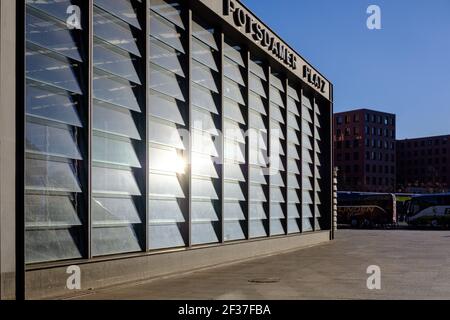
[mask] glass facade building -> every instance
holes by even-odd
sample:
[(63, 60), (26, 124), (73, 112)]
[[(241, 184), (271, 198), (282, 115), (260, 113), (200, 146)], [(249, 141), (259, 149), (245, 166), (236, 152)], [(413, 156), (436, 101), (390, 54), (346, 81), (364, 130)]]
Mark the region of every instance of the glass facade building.
[(23, 15), (23, 35), (17, 36), (23, 44), (23, 74), (18, 73), (18, 86), (23, 86), (23, 144), (22, 159), (24, 178), (17, 188), (23, 192), (23, 209), (18, 202), (18, 212), (23, 212), (24, 257), (26, 270), (136, 256), (275, 239), (331, 230), (331, 139), (332, 85), (266, 26), (255, 20), (272, 45), (264, 48), (264, 40), (256, 40), (239, 21), (238, 9), (257, 20), (239, 1), (179, 0), (25, 0), (18, 7), (17, 16)]

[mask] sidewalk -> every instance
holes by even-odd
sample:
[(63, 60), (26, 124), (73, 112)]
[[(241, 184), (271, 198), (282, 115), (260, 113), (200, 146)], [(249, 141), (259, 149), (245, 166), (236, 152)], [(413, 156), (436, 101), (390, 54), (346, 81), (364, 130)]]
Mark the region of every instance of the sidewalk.
[[(199, 271), (184, 275), (102, 290), (78, 297), (77, 299), (257, 299), (450, 299), (450, 231), (416, 231), (396, 230), (392, 231), (340, 230), (334, 242), (320, 246), (231, 265)], [(367, 289), (366, 283), (368, 276), (365, 271), (369, 265), (379, 265), (382, 273), (382, 289), (372, 291)]]

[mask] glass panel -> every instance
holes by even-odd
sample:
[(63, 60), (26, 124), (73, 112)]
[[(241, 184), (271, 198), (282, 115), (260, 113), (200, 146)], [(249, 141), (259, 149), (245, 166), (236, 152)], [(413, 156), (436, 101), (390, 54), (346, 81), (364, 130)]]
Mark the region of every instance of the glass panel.
[(217, 67), (217, 65), (213, 55), (214, 51), (209, 47), (204, 45), (199, 41), (195, 39), (192, 39), (192, 58), (201, 63), (205, 65), (211, 69), (217, 72), (219, 71)]
[(181, 35), (178, 31), (176, 25), (172, 24), (171, 23), (155, 14), (151, 13), (150, 16), (150, 34), (154, 37), (182, 53), (185, 53), (181, 40)]
[(77, 113), (76, 109), (78, 105), (77, 96), (67, 91), (63, 91), (57, 90), (49, 86), (42, 84), (27, 82), (26, 93), (26, 110), (27, 114), (44, 119), (52, 120), (79, 127), (83, 127)]
[(176, 175), (171, 175), (151, 173), (150, 176), (150, 186), (149, 188), (150, 196), (155, 197), (162, 197), (181, 198), (185, 198), (185, 195), (181, 186), (181, 183)]
[(133, 195), (137, 196), (141, 195), (139, 188), (131, 171), (108, 168), (93, 166), (92, 169), (92, 188), (94, 193), (108, 194), (123, 195)]
[(108, 13), (98, 8), (94, 7), (94, 14), (93, 18), (94, 30), (94, 35), (99, 38), (111, 44), (119, 47), (139, 57), (141, 57), (139, 49), (137, 45), (135, 36), (134, 36), (132, 27), (128, 24), (114, 17)]
[(272, 85), (280, 91), (284, 93), (285, 92), (283, 83), (282, 82), (279, 77), (273, 74), (270, 77), (270, 84)]
[(224, 60), (224, 76), (225, 76), (243, 86), (245, 86), (245, 82), (240, 69), (239, 65), (238, 65), (226, 57)]
[(149, 199), (149, 212), (150, 216), (149, 219), (152, 224), (165, 224), (172, 223), (185, 222), (186, 220), (180, 204), (176, 199)]
[(312, 192), (313, 188), (313, 187), (310, 179), (308, 178), (303, 178), (302, 181), (302, 188), (305, 190), (311, 190)]
[(166, 45), (157, 39), (151, 38), (150, 41), (150, 61), (155, 64), (182, 77), (185, 77), (185, 74), (180, 62), (181, 54), (174, 49)]
[(93, 161), (111, 164), (120, 165), (139, 168), (141, 167), (139, 160), (133, 147), (131, 140), (127, 139), (121, 139), (110, 137), (106, 137), (94, 134), (93, 138), (92, 153)]
[(192, 204), (192, 221), (195, 222), (204, 222), (219, 221), (219, 218), (217, 214), (216, 209), (213, 202), (211, 201), (193, 201)]
[(193, 178), (191, 184), (192, 182), (192, 191), (191, 189), (193, 199), (206, 199), (219, 200), (219, 198), (215, 189), (212, 181), (210, 180), (201, 179)]
[(153, 250), (166, 248), (185, 247), (187, 240), (184, 239), (183, 234), (186, 232), (183, 232), (183, 224), (163, 224), (159, 225), (150, 225), (148, 232), (150, 247)]
[(261, 79), (257, 77), (252, 74), (250, 74), (249, 81), (249, 86), (250, 90), (251, 90), (264, 98), (267, 98), (267, 96), (266, 92), (264, 88), (264, 84), (262, 83)]
[(285, 234), (285, 231), (281, 220), (277, 219), (272, 219), (270, 225), (270, 234), (273, 235), (281, 235)]
[(225, 140), (224, 145), (224, 159), (229, 160), (241, 163), (245, 163), (245, 155), (244, 157), (245, 152), (244, 147), (238, 143), (227, 140)]
[(287, 91), (289, 96), (294, 99), (298, 102), (300, 102), (300, 99), (296, 89), (295, 89), (289, 85), (288, 84)]
[(239, 183), (229, 182), (225, 182), (224, 185), (224, 199), (227, 201), (231, 200), (240, 201), (244, 201), (246, 200)]
[(192, 151), (199, 153), (216, 157), (218, 157), (218, 153), (215, 145), (213, 141), (211, 136), (205, 132), (193, 131), (192, 133), (191, 131), (192, 139)]
[(200, 154), (195, 154), (195, 152), (192, 156), (192, 175), (195, 176), (205, 177), (210, 178), (214, 178), (218, 179), (219, 177), (211, 157), (202, 155)]
[(101, 72), (98, 69), (94, 71), (93, 84), (93, 94), (94, 98), (101, 100), (105, 102), (113, 104), (135, 111), (139, 112), (141, 111), (138, 103), (135, 91), (138, 87), (132, 83), (125, 80), (120, 79), (115, 76)]
[(26, 228), (65, 228), (73, 226), (78, 226), (82, 224), (78, 216), (71, 199), (69, 196), (30, 195), (25, 196), (25, 208)]
[(179, 1), (167, 0), (150, 0), (150, 8), (165, 18), (178, 26), (184, 30), (184, 25), (181, 16), (181, 5)]
[(49, 161), (34, 159), (26, 159), (26, 165), (25, 180), (26, 190), (36, 190), (62, 192), (81, 192), (81, 190), (71, 164), (64, 162)]
[(106, 11), (112, 13), (117, 17), (121, 19), (135, 27), (141, 29), (133, 3), (132, 5), (133, 0), (113, 0), (115, 1), (107, 0), (94, 0), (94, 4), (100, 7)]
[(126, 51), (121, 50), (114, 48), (114, 46), (108, 44), (100, 41), (94, 40), (93, 57), (93, 63), (94, 67), (95, 67), (121, 77), (137, 84), (141, 84), (141, 81), (138, 75), (135, 65), (137, 58)]
[(266, 202), (267, 200), (267, 199), (262, 186), (260, 185), (250, 185), (250, 197), (251, 201), (255, 201)]
[(300, 131), (300, 129), (298, 121), (296, 117), (293, 113), (288, 112), (288, 118), (287, 118), (289, 126), (294, 129), (298, 131)]
[(240, 65), (240, 66), (245, 67), (245, 64), (241, 54), (239, 50), (240, 50), (240, 47), (236, 46), (237, 47), (233, 47), (226, 42), (224, 44), (223, 51), (224, 55)]
[(27, 121), (26, 126), (26, 152), (67, 158), (81, 160), (81, 156), (73, 136), (69, 127), (55, 127)]
[(141, 251), (141, 248), (139, 244), (138, 237), (135, 231), (130, 225), (126, 227), (117, 227), (103, 228), (94, 227), (92, 230), (92, 253), (94, 256), (98, 256), (115, 254), (133, 252)]
[(25, 258), (27, 263), (35, 263), (60, 260), (77, 259), (82, 257), (79, 247), (79, 243), (81, 242), (81, 233), (71, 229), (57, 229), (53, 230), (26, 230), (25, 235), (25, 249), (26, 247)]
[(185, 173), (186, 165), (184, 159), (177, 149), (173, 148), (166, 148), (158, 146), (158, 147), (152, 145), (149, 149), (149, 166), (150, 170), (155, 171), (171, 173), (178, 173), (182, 174)]
[(135, 124), (130, 111), (125, 109), (104, 103), (100, 101), (94, 100), (93, 117), (93, 128), (96, 130), (108, 133), (110, 133), (139, 140), (141, 139), (138, 131)]
[(224, 225), (224, 239), (225, 241), (244, 240), (246, 237), (244, 231), (245, 225), (245, 221), (240, 220), (242, 221), (226, 221)]
[(250, 71), (254, 74), (258, 76), (260, 78), (265, 81), (267, 81), (267, 80), (263, 67), (259, 64), (251, 60), (250, 59), (249, 67)]
[(227, 180), (245, 182), (245, 178), (240, 165), (239, 164), (231, 163), (225, 163), (224, 166), (224, 179)]
[(26, 5), (43, 11), (48, 14), (52, 16), (57, 18), (62, 21), (65, 22), (67, 18), (67, 9), (73, 2), (73, 0), (47, 0), (43, 1), (37, 0), (26, 0)]
[(262, 169), (258, 167), (251, 167), (249, 168), (250, 172), (250, 182), (253, 183), (263, 184), (267, 184), (267, 182), (264, 173)]
[[(191, 229), (192, 227), (192, 244), (195, 245), (201, 244), (214, 243), (219, 242), (219, 240), (216, 231), (214, 227), (215, 224), (209, 223), (193, 223)], [(217, 225), (217, 229), (219, 228)]]
[(297, 221), (299, 219), (289, 219), (288, 222), (288, 233), (291, 234), (296, 233), (301, 233), (299, 225)]
[(294, 99), (290, 97), (288, 97), (287, 102), (288, 111), (292, 112), (293, 113), (298, 116), (300, 116), (300, 113), (297, 105)]
[(142, 222), (138, 212), (132, 199), (130, 198), (106, 198), (94, 197), (92, 203), (92, 218), (94, 226), (106, 226), (123, 225), (134, 224)]
[(279, 90), (271, 86), (270, 89), (270, 100), (276, 104), (284, 108), (285, 107), (284, 100)]
[(185, 100), (184, 95), (182, 91), (181, 84), (182, 86), (181, 80), (178, 76), (161, 68), (157, 66), (152, 64), (150, 70), (150, 88), (177, 99), (184, 102)]
[(75, 93), (81, 94), (81, 89), (77, 80), (78, 64), (72, 62), (67, 58), (63, 56), (59, 56), (52, 54), (47, 50), (38, 48), (29, 44), (27, 45), (26, 60), (26, 77), (37, 81), (41, 81)]
[(284, 118), (280, 109), (281, 108), (274, 104), (271, 104), (271, 118), (279, 122), (280, 123), (284, 124), (285, 123)]
[(208, 89), (217, 93), (218, 93), (218, 90), (212, 71), (208, 68), (194, 61), (192, 63), (192, 71), (191, 78), (192, 76), (192, 81)]
[(249, 101), (249, 107), (254, 110), (264, 115), (267, 115), (264, 103), (261, 97), (258, 95), (251, 93), (250, 92)]
[(192, 115), (191, 123), (191, 127), (197, 130), (204, 131), (204, 132), (209, 134), (210, 135), (218, 136), (219, 134), (218, 130), (215, 127), (213, 116), (211, 113), (204, 110), (193, 107), (192, 110), (191, 117)]
[(208, 90), (194, 84), (193, 83), (191, 87), (192, 93), (192, 103), (196, 106), (204, 109), (208, 111), (213, 113), (218, 114), (218, 113), (215, 101), (212, 92)]
[(176, 125), (169, 122), (161, 121), (157, 119), (149, 119), (149, 142), (174, 147), (178, 149), (185, 149), (182, 139)]
[(224, 135), (225, 139), (227, 139), (239, 142), (245, 144), (245, 140), (244, 133), (241, 129), (237, 123), (231, 121), (225, 120), (224, 123)]
[(278, 203), (284, 202), (284, 198), (280, 188), (276, 187), (271, 187), (270, 190), (270, 201), (273, 202), (280, 202)]
[(250, 223), (250, 237), (253, 238), (261, 237), (265, 237), (268, 235), (264, 225), (263, 221), (259, 220), (251, 220)]
[(80, 40), (76, 32), (71, 32), (63, 22), (52, 19), (46, 16), (33, 9), (27, 9), (26, 20), (26, 39), (38, 45), (56, 52), (70, 58), (81, 61), (81, 57), (79, 51), (77, 43)]
[(299, 210), (299, 206), (296, 204), (289, 204), (288, 207), (288, 217), (291, 218), (301, 218), (300, 212)]
[(223, 116), (226, 118), (233, 120), (241, 124), (245, 124), (244, 115), (243, 117), (242, 111), (239, 105), (233, 101), (225, 98), (223, 104), (224, 102), (224, 112)]
[(175, 99), (166, 95), (160, 94), (155, 91), (151, 90), (149, 100), (149, 114), (156, 117), (182, 125), (186, 125), (185, 124), (181, 110), (183, 110), (184, 105), (180, 103)]
[(192, 21), (192, 35), (206, 44), (216, 50), (218, 50), (218, 47), (215, 40), (214, 35), (214, 30), (212, 29), (208, 29), (205, 27), (201, 26), (198, 22), (194, 21)]
[(224, 80), (224, 96), (229, 98), (239, 103), (244, 105), (245, 103), (241, 90), (239, 87), (239, 85), (229, 80), (225, 79)]

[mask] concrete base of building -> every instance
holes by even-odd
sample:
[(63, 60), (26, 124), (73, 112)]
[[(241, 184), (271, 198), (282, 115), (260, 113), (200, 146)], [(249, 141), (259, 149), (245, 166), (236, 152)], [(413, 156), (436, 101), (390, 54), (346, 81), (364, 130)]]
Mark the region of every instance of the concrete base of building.
[(67, 273), (68, 264), (49, 268), (38, 268), (26, 271), (26, 299), (37, 299), (75, 296), (87, 291), (135, 282), (193, 271), (198, 269), (241, 261), (317, 245), (330, 241), (330, 231), (322, 231), (291, 236), (226, 244), (218, 246), (197, 248), (158, 254), (153, 254), (96, 260), (77, 264), (81, 272), (81, 290), (68, 290), (67, 285), (67, 280), (72, 275)]

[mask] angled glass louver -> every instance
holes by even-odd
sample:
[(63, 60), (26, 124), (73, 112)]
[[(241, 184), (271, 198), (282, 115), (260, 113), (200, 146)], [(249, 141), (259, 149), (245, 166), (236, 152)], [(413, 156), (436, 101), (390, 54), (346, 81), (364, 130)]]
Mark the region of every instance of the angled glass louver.
[(150, 80), (149, 87), (150, 93), (148, 111), (149, 142), (148, 147), (150, 176), (149, 177), (149, 215), (148, 236), (149, 250), (180, 247), (188, 246), (188, 210), (189, 204), (188, 193), (189, 179), (187, 167), (189, 157), (188, 142), (190, 137), (182, 135), (189, 130), (188, 115), (187, 92), (188, 84), (186, 78), (188, 73), (187, 48), (185, 44), (187, 40), (183, 15), (184, 10), (180, 1), (160, 0), (150, 0), (150, 24), (149, 51), (150, 68), (149, 72)]
[[(226, 39), (223, 48), (224, 62), (223, 69), (224, 67), (225, 94), (223, 108), (224, 125), (223, 132), (225, 144), (224, 145), (224, 211), (223, 215), (224, 223), (224, 241), (242, 240), (247, 237), (247, 224), (244, 207), (247, 199), (244, 192), (246, 184), (246, 177), (244, 173), (244, 169), (246, 164), (245, 155), (245, 136), (244, 132), (247, 124), (244, 114), (246, 109), (246, 105), (239, 93), (245, 90), (246, 83), (245, 78), (246, 72), (242, 50), (239, 46), (234, 45)], [(236, 93), (234, 97), (230, 94), (231, 90), (226, 95), (227, 89), (233, 87)]]
[(25, 68), (26, 84), (26, 130), (25, 152), (25, 255), (26, 263), (36, 263), (80, 258), (85, 255), (82, 244), (85, 236), (84, 229), (86, 222), (83, 209), (83, 188), (80, 173), (85, 165), (84, 152), (80, 146), (79, 135), (83, 132), (85, 124), (81, 120), (80, 114), (86, 106), (84, 102), (86, 88), (83, 84), (83, 66), (87, 63), (82, 44), (83, 31), (73, 31), (66, 28), (64, 13), (64, 5), (70, 5), (70, 1), (62, 1), (58, 7), (54, 3), (26, 1), (26, 64)]
[[(286, 170), (284, 165), (286, 158), (286, 154), (284, 148), (283, 129), (286, 124), (286, 111), (285, 92), (286, 90), (280, 75), (272, 73), (270, 76), (270, 87), (269, 91), (270, 99), (270, 121), (272, 124), (270, 132), (270, 174), (269, 178), (270, 184), (270, 236), (286, 234), (285, 226), (286, 216), (284, 205), (288, 199), (285, 199), (287, 183), (284, 178)], [(288, 173), (290, 168), (288, 167)]]
[(302, 120), (301, 133), (301, 155), (302, 161), (301, 165), (302, 181), (302, 192), (301, 196), (302, 214), (302, 232), (314, 231), (314, 189), (313, 187), (315, 182), (314, 179), (314, 138), (313, 107), (312, 100), (303, 93), (301, 96), (301, 116)]
[(143, 62), (139, 48), (142, 46), (135, 35), (141, 28), (137, 15), (140, 5), (140, 1), (126, 0), (113, 1), (94, 0), (93, 19), (93, 94), (92, 175), (92, 256), (99, 256), (139, 251), (143, 249), (141, 245), (142, 240), (139, 234), (143, 221), (143, 213), (138, 210), (142, 195), (137, 172), (142, 166), (136, 148), (137, 143), (143, 138), (138, 129), (137, 117), (141, 117), (141, 95), (145, 89), (141, 85), (143, 80), (140, 68)]
[(287, 186), (288, 190), (287, 195), (287, 225), (288, 233), (297, 233), (302, 231), (302, 205), (301, 201), (302, 190), (312, 190), (311, 182), (308, 178), (302, 177), (302, 173), (301, 169), (302, 161), (307, 161), (307, 158), (301, 158), (302, 151), (299, 137), (302, 133), (300, 124), (302, 123), (301, 116), (301, 108), (300, 95), (294, 85), (289, 84), (287, 88), (287, 123), (288, 131), (292, 134), (288, 134), (287, 147), (288, 168), (287, 169)]
[(215, 124), (219, 121), (218, 109), (220, 76), (217, 66), (219, 51), (215, 30), (202, 23), (195, 17), (192, 22), (192, 37), (191, 88), (209, 97), (210, 103), (204, 104), (196, 103), (191, 112), (190, 130), (191, 134), (191, 189), (192, 204), (191, 227), (191, 240), (193, 245), (216, 243), (221, 242), (221, 209), (219, 195), (220, 179), (217, 165), (221, 152), (217, 143), (218, 129)]
[(249, 64), (249, 87), (250, 91), (248, 119), (249, 161), (249, 211), (249, 238), (267, 237), (270, 234), (268, 217), (269, 207), (267, 200), (271, 191), (268, 181), (271, 173), (269, 166), (268, 143), (270, 138), (268, 135), (269, 126), (273, 120), (268, 118), (269, 102), (267, 98), (269, 93), (269, 88), (268, 75), (265, 70), (263, 63), (254, 59), (250, 59)]

